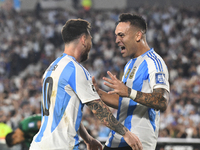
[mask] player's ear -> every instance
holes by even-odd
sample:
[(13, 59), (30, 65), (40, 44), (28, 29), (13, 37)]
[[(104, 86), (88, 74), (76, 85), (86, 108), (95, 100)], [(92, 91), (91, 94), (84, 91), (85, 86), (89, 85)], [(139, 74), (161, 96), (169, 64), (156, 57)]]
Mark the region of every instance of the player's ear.
[(83, 46), (84, 45), (85, 46), (86, 39), (86, 35), (84, 34), (83, 34), (80, 39)]
[(136, 34), (136, 41), (138, 42), (142, 39), (142, 35), (143, 35), (141, 31), (138, 31)]

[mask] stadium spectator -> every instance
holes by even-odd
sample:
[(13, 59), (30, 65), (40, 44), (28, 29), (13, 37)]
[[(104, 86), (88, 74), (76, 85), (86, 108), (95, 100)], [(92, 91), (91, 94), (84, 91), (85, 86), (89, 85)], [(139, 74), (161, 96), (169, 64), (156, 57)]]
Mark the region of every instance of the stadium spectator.
[[(123, 10), (90, 10), (90, 14), (82, 11), (70, 12), (66, 10), (58, 9), (60, 10), (43, 9), (40, 13), (40, 19), (37, 19), (34, 12), (26, 11), (16, 11), (4, 8), (0, 10), (0, 63), (0, 107), (6, 114), (8, 109), (15, 114), (9, 113), (5, 123), (12, 126), (14, 130), (24, 116), (21, 106), (24, 101), (29, 101), (31, 110), (25, 110), (30, 112), (26, 114), (34, 114), (40, 110), (40, 102), (37, 100), (33, 104), (33, 98), (37, 99), (41, 97), (41, 87), (40, 80), (43, 73), (55, 56), (47, 57), (44, 48), (48, 40), (52, 43), (57, 50), (56, 54), (63, 50), (62, 39), (60, 33), (61, 28), (67, 18), (81, 18), (91, 20), (93, 27), (91, 31), (93, 38), (93, 47), (90, 53), (90, 59), (82, 64), (94, 75), (100, 85), (101, 83), (101, 77), (105, 75), (107, 70), (116, 71), (117, 77), (121, 77), (126, 60), (122, 59), (120, 52), (113, 42), (114, 34), (107, 33), (114, 30), (113, 22), (117, 21), (119, 14), (123, 12), (133, 12), (142, 14), (146, 18), (149, 25), (148, 29), (147, 40), (150, 46), (155, 48), (159, 54), (163, 57), (168, 67), (170, 78), (171, 89), (169, 106), (165, 112), (161, 113), (160, 128), (160, 135), (165, 131), (166, 136), (176, 138), (176, 134), (170, 134), (167, 129), (176, 130), (170, 126), (174, 127), (178, 126), (178, 119), (182, 114), (183, 117), (191, 119), (191, 124), (193, 128), (192, 138), (200, 138), (200, 93), (200, 29), (199, 9), (194, 9), (171, 6), (162, 8), (156, 6), (153, 8), (146, 6)], [(22, 63), (20, 55), (22, 48), (24, 42), (28, 45), (29, 51), (26, 67)], [(111, 51), (115, 53), (112, 59), (112, 63), (105, 61), (102, 46), (103, 45)], [(185, 104), (189, 101), (194, 107), (194, 111), (184, 115)], [(49, 39), (45, 36), (47, 29), (53, 25), (54, 35)], [(101, 65), (105, 67), (101, 71), (99, 66), (94, 67), (94, 63), (99, 55), (101, 59)], [(106, 40), (111, 41), (111, 49), (108, 48), (109, 44), (102, 44)], [(107, 91), (110, 91), (102, 84), (101, 88)], [(94, 127), (96, 133), (98, 133), (98, 127)], [(188, 90), (188, 95), (181, 94)], [(83, 116), (83, 119), (87, 118), (90, 116)], [(53, 10), (55, 14), (50, 14)], [(186, 130), (191, 127), (186, 126)], [(182, 100), (183, 106), (180, 105)], [(30, 92), (34, 90), (38, 92)], [(55, 15), (57, 17), (51, 17)]]

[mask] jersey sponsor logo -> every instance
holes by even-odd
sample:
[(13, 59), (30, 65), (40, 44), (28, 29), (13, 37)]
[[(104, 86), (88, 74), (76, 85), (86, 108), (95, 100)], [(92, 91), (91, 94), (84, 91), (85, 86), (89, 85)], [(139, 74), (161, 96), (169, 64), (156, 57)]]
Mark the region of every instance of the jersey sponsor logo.
[(56, 65), (53, 65), (49, 67), (48, 71), (56, 71), (54, 70), (58, 67), (57, 63)]
[(156, 73), (156, 77), (155, 75), (156, 81), (155, 79), (156, 83), (157, 84), (166, 84), (165, 78), (165, 74), (163, 73)]
[(137, 67), (135, 66), (130, 74), (129, 79), (132, 79), (135, 73)]

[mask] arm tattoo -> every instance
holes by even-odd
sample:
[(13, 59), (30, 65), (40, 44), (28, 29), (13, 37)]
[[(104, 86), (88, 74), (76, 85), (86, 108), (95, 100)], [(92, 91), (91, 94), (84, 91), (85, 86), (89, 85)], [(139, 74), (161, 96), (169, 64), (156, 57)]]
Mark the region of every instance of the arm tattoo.
[(135, 101), (144, 105), (151, 108), (157, 109), (163, 111), (165, 111), (166, 110), (169, 97), (169, 93), (164, 89), (158, 88), (159, 89), (154, 89), (153, 93), (145, 93), (137, 91), (137, 93), (136, 97), (134, 101)]
[(131, 91), (132, 89), (128, 87), (128, 97), (130, 97)]
[(103, 101), (99, 99), (100, 100), (96, 100), (86, 103), (86, 104), (91, 110), (98, 119), (105, 125), (110, 128), (110, 129), (115, 131), (121, 135), (124, 135), (128, 130), (127, 128), (117, 121), (117, 120), (113, 115), (105, 103), (103, 103)]

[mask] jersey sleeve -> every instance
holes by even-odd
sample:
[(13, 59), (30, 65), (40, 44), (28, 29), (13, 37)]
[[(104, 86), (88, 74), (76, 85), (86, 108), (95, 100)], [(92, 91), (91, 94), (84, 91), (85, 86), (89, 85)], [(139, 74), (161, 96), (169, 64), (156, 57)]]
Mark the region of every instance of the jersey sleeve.
[(151, 70), (151, 72), (149, 74), (150, 86), (153, 92), (153, 89), (161, 88), (165, 89), (169, 92), (170, 91), (168, 77), (169, 79), (169, 75), (167, 69), (165, 69), (161, 72), (162, 71)]
[[(85, 68), (78, 66), (76, 69), (75, 73), (74, 73), (71, 75), (69, 83), (72, 88), (75, 92), (82, 103), (86, 103), (100, 98), (92, 82), (92, 79), (89, 73)], [(72, 83), (73, 82), (75, 83)]]

